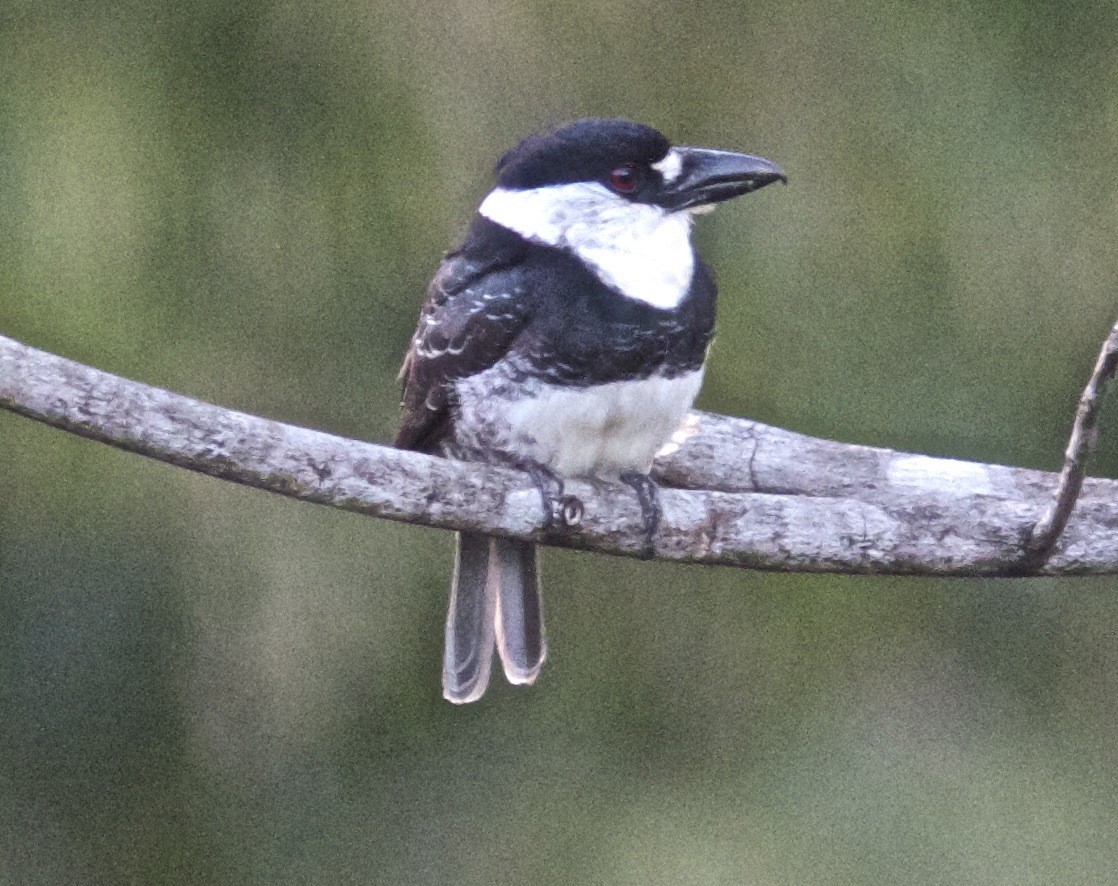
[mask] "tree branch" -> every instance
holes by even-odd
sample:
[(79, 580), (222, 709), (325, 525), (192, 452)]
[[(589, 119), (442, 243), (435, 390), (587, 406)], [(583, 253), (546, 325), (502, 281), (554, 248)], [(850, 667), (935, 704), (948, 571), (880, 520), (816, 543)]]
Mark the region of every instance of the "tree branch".
[[(693, 412), (656, 465), (660, 481), (683, 488), (662, 491), (663, 518), (655, 552), (660, 559), (789, 571), (947, 575), (1019, 575), (1027, 538), (1056, 482), (1052, 474), (846, 445), (799, 435), (740, 419)], [(584, 504), (581, 522), (545, 537), (539, 495), (526, 476), (510, 469), (454, 461), (352, 440), (232, 411), (115, 376), (0, 337), (0, 407), (67, 431), (218, 478), (372, 516), (447, 529), (477, 531), (611, 554), (639, 556), (643, 549), (641, 512), (632, 490), (619, 484), (570, 481), (566, 489)], [(1085, 483), (1077, 509), (1041, 573), (1053, 575), (1118, 573), (1118, 482), (1093, 479)]]
[(1080, 398), (1055, 496), (1043, 516), (1032, 531), (1027, 547), (1027, 562), (1033, 568), (1039, 567), (1051, 554), (1057, 541), (1064, 530), (1080, 495), (1086, 472), (1087, 462), (1097, 442), (1097, 424), (1101, 407), (1101, 399), (1106, 383), (1112, 379), (1118, 366), (1118, 322), (1112, 328), (1102, 347), (1092, 374)]

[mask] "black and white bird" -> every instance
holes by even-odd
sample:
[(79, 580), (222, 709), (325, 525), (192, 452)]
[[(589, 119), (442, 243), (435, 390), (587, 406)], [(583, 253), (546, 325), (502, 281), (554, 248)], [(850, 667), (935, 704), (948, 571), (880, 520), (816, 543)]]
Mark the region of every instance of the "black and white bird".
[[(675, 146), (653, 128), (619, 119), (585, 119), (521, 141), (497, 165), (497, 187), (482, 201), (462, 245), (446, 257), (432, 282), (401, 371), (404, 415), (397, 447), (518, 466), (533, 473), (546, 496), (548, 478), (595, 477), (630, 482), (640, 495), (650, 533), (655, 529), (655, 488), (647, 477), (654, 455), (678, 427), (698, 394), (715, 322), (716, 289), (710, 271), (697, 257), (690, 238), (694, 216), (717, 203), (787, 179), (779, 167), (764, 158), (726, 151)], [(530, 543), (462, 532), (458, 539), (446, 630), (443, 675), (443, 695), (455, 704), (477, 700), (487, 688), (495, 645), (510, 683), (534, 683), (546, 654), (536, 547)]]

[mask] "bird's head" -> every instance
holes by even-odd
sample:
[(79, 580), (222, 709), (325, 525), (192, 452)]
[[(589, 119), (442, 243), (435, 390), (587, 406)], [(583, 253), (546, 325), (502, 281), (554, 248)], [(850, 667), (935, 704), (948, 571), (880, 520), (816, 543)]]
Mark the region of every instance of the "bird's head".
[(709, 206), (788, 179), (776, 164), (757, 156), (707, 148), (672, 146), (665, 136), (653, 128), (625, 120), (592, 118), (571, 123), (549, 133), (529, 136), (504, 155), (497, 166), (498, 189), (523, 192), (550, 189), (558, 196), (572, 190), (563, 186), (582, 185), (580, 191), (598, 193), (604, 208), (638, 204), (657, 207), (669, 213)]
[(529, 136), (502, 157), (497, 167), (497, 186), (479, 206), (479, 214), (533, 242), (563, 249), (578, 256), (616, 289), (658, 305), (675, 303), (690, 280), (693, 262), (689, 236), (692, 216), (721, 202), (788, 179), (777, 165), (761, 157), (707, 148), (673, 146), (658, 130), (624, 120), (592, 118), (575, 122), (548, 133)]

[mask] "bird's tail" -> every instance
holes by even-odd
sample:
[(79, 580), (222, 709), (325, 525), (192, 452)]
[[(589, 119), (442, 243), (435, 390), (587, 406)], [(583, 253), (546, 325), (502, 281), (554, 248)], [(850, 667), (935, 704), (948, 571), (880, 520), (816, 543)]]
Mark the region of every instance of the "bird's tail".
[(534, 683), (546, 655), (537, 553), (534, 544), (461, 532), (457, 537), (456, 560), (446, 627), (443, 673), (443, 694), (446, 699), (457, 704), (474, 701), (481, 697), (488, 684), (494, 645), (498, 649), (507, 679), (516, 684)]
[(546, 644), (543, 621), (541, 584), (539, 576), (537, 547), (532, 543), (495, 538), (490, 541), (490, 577), (498, 586), (495, 625), (497, 645), (506, 678), (512, 684), (533, 684), (537, 678), (546, 655)]

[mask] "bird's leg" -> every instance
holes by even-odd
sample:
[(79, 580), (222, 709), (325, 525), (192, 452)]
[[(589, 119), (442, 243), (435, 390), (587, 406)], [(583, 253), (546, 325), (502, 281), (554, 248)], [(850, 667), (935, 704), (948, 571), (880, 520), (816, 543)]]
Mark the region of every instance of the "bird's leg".
[(529, 475), (540, 494), (545, 517), (543, 530), (545, 534), (563, 523), (564, 499), (564, 482), (557, 474), (543, 464), (529, 460), (520, 460), (514, 465)]
[(445, 458), (457, 461), (487, 463), (491, 461), (487, 453), (477, 448), (467, 446), (451, 441), (445, 441), (440, 444), (440, 453)]
[(637, 472), (627, 472), (620, 475), (620, 480), (627, 485), (633, 487), (637, 494), (641, 506), (644, 535), (644, 547), (641, 558), (650, 559), (655, 555), (655, 537), (660, 525), (662, 512), (659, 501), (659, 489), (657, 485), (648, 474)]
[(577, 525), (582, 515), (582, 503), (575, 496), (564, 496), (564, 483), (561, 477), (542, 463), (499, 450), (484, 450), (447, 441), (441, 448), (444, 456), (455, 460), (477, 462), (514, 468), (528, 474), (539, 493), (545, 517), (543, 531), (546, 535), (557, 527)]

